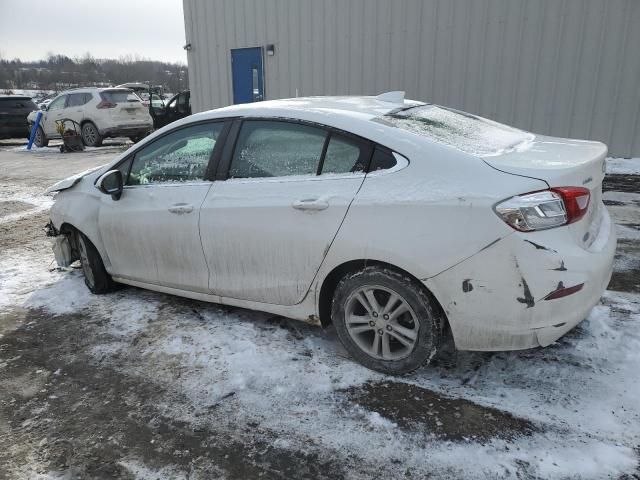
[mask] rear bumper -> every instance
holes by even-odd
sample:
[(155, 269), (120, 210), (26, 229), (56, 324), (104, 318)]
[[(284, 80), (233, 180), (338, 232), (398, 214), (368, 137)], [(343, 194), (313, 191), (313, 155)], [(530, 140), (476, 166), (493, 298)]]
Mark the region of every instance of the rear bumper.
[(0, 125), (0, 138), (28, 138), (30, 133), (29, 125), (25, 124), (26, 125)]
[[(567, 227), (526, 234), (514, 233), (446, 271), (425, 281), (425, 285), (437, 296), (447, 314), (457, 348), (461, 350), (479, 350), (490, 351), (523, 349), (549, 345), (580, 323), (599, 301), (610, 280), (616, 246), (615, 227), (604, 209), (597, 238), (592, 249), (586, 250), (577, 245)], [(550, 300), (545, 299), (551, 292), (581, 284), (583, 289), (564, 297)]]
[(100, 134), (105, 137), (119, 137), (117, 136), (127, 137), (143, 135), (149, 132), (153, 129), (153, 122), (147, 123), (139, 123), (135, 124), (119, 125), (112, 127), (107, 128), (100, 130)]

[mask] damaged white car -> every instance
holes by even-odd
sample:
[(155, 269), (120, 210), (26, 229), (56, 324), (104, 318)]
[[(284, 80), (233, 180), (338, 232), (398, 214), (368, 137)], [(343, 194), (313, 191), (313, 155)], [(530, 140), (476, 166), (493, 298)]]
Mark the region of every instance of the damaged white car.
[(105, 294), (121, 283), (195, 299), (265, 311), (326, 326), (333, 324), (342, 343), (355, 359), (370, 368), (393, 374), (407, 373), (430, 361), (448, 334), (461, 350), (508, 350), (547, 346), (578, 324), (597, 303), (610, 278), (616, 242), (614, 227), (601, 200), (606, 148), (602, 143), (539, 136), (448, 108), (404, 99), (400, 91), (373, 97), (324, 97), (291, 99), (233, 106), (194, 115), (157, 131), (98, 171), (61, 182), (49, 190), (59, 192), (51, 212), (50, 234), (57, 236), (57, 259), (63, 266), (80, 259), (89, 290)]

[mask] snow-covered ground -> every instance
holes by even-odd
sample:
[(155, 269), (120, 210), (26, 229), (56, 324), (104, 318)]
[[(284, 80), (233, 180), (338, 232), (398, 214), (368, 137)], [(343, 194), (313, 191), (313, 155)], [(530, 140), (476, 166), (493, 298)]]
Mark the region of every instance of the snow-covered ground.
[(607, 174), (640, 175), (640, 158), (607, 158)]
[[(13, 395), (26, 405), (18, 425), (0, 422), (0, 435), (12, 434), (10, 458), (25, 460), (11, 471), (15, 478), (65, 478), (78, 472), (86, 453), (60, 461), (56, 455), (42, 457), (42, 451), (59, 452), (68, 437), (55, 439), (55, 431), (76, 422), (86, 422), (85, 430), (98, 429), (96, 417), (82, 417), (83, 401), (70, 400), (72, 386), (93, 389), (78, 372), (79, 357), (94, 376), (110, 372), (106, 381), (99, 381), (101, 402), (88, 406), (117, 425), (121, 416), (108, 410), (118, 396), (131, 397), (136, 386), (119, 395), (115, 381), (150, 386), (153, 393), (142, 402), (136, 396), (124, 414), (142, 431), (151, 426), (164, 433), (140, 441), (133, 433), (113, 427), (80, 447), (104, 463), (107, 456), (118, 476), (136, 478), (258, 478), (235, 470), (240, 462), (260, 467), (264, 478), (576, 478), (593, 479), (638, 477), (640, 449), (640, 291), (608, 291), (586, 320), (561, 340), (545, 349), (496, 354), (460, 352), (453, 362), (443, 362), (406, 377), (388, 377), (365, 369), (348, 358), (333, 332), (266, 314), (186, 300), (131, 288), (102, 297), (88, 293), (80, 269), (53, 270), (50, 250), (13, 245), (0, 250), (0, 320), (24, 315), (24, 322), (0, 329), (0, 388), (10, 383), (2, 372), (26, 371), (24, 378), (45, 376), (31, 396)], [(620, 228), (638, 233), (632, 222), (638, 194), (609, 191), (604, 195)], [(17, 182), (9, 199), (35, 205), (20, 216), (40, 215), (52, 200)], [(62, 343), (68, 340), (74, 346), (52, 359), (29, 365), (29, 342)], [(635, 250), (620, 250), (615, 268), (617, 273), (638, 269)], [(213, 449), (198, 453), (198, 446), (214, 438), (227, 439)], [(185, 445), (161, 450), (178, 435)], [(280, 452), (266, 464), (260, 459), (274, 451)], [(7, 404), (0, 393), (0, 419)], [(72, 385), (56, 392), (57, 381)], [(638, 238), (624, 238), (633, 247)]]

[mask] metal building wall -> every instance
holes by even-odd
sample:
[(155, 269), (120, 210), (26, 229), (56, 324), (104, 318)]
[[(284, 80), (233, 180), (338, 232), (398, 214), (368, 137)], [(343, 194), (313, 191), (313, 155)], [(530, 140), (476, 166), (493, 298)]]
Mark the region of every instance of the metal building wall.
[(407, 97), (455, 107), (542, 134), (600, 140), (608, 143), (613, 156), (640, 156), (640, 0), (183, 0), (187, 41), (193, 45), (188, 57), (194, 112), (232, 104), (230, 49), (275, 44), (275, 56), (264, 58), (266, 99), (308, 95), (375, 94), (390, 90), (406, 90)]

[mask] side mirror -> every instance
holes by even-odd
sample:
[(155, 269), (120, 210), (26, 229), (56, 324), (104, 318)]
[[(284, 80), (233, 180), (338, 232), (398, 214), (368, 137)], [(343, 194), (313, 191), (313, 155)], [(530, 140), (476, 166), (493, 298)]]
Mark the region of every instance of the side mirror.
[(123, 176), (121, 170), (110, 170), (101, 176), (96, 182), (96, 186), (102, 193), (110, 195), (113, 200), (116, 201), (120, 199), (123, 191)]

